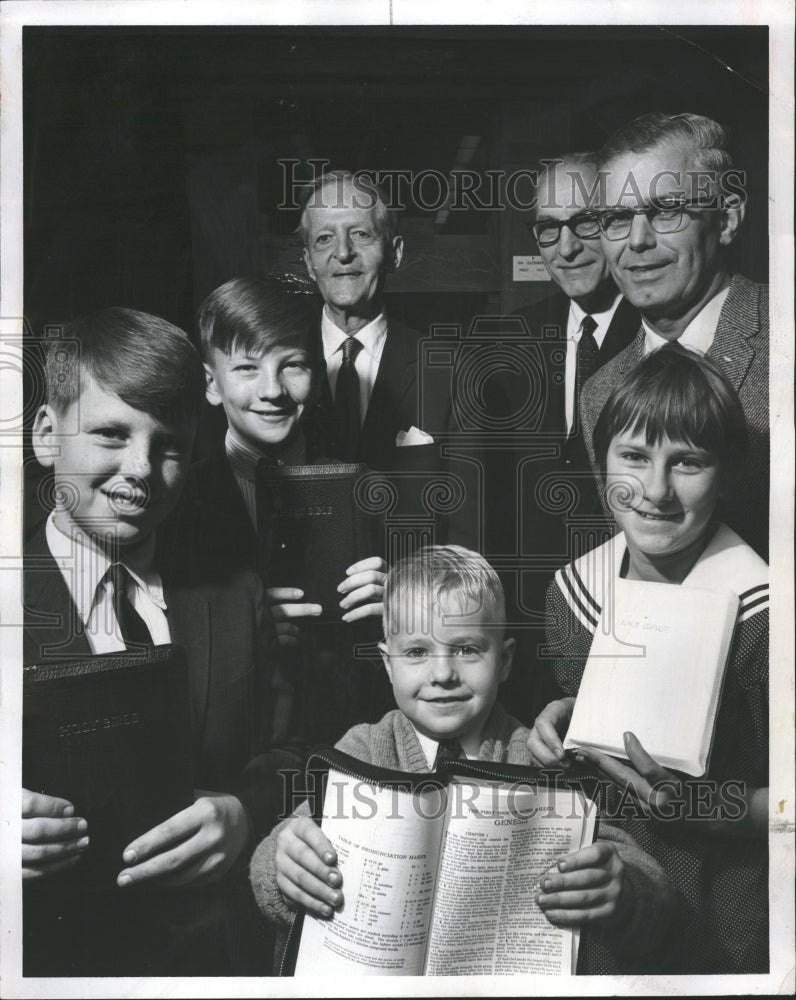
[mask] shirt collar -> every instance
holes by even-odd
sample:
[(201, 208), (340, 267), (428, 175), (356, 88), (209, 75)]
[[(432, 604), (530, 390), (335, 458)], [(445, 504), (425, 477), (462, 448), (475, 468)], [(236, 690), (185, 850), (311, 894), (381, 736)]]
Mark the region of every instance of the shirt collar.
[[(420, 745), (428, 764), (429, 769), (433, 769), (436, 759), (439, 743), (440, 742), (429, 737), (417, 730), (413, 723), (409, 720), (417, 736)], [(468, 759), (477, 759), (481, 744), (483, 734), (479, 731), (475, 736), (471, 735), (460, 741), (463, 749)]]
[(273, 458), (262, 453), (243, 442), (234, 433), (232, 428), (228, 428), (225, 440), (225, 451), (230, 465), (235, 475), (254, 484), (257, 465), (262, 461), (276, 465), (301, 465), (306, 463), (306, 445), (303, 433), (298, 434)]
[[(54, 510), (47, 519), (45, 530), (47, 543), (51, 554), (63, 574), (82, 621), (87, 622), (97, 599), (98, 587), (112, 563), (105, 551), (97, 545), (87, 533), (70, 521), (68, 534), (56, 523)], [(155, 605), (165, 611), (167, 607), (161, 578), (155, 566), (155, 538), (153, 533), (142, 545), (136, 547), (134, 552), (125, 552), (124, 557), (116, 560), (126, 568), (136, 583), (150, 598)]]
[(576, 333), (580, 333), (582, 322), (586, 315), (591, 315), (595, 322), (597, 327), (596, 332), (604, 334), (609, 328), (622, 297), (618, 291), (609, 309), (598, 312), (587, 313), (574, 299), (570, 300), (570, 307), (571, 313), (574, 323), (574, 329)]
[[(387, 319), (383, 310), (379, 315), (355, 334), (355, 338), (363, 345), (363, 349), (376, 358), (380, 356), (387, 333)], [(333, 355), (339, 351), (348, 335), (334, 324), (325, 306), (322, 313), (321, 330), (323, 344), (324, 358), (327, 363)]]
[[(708, 352), (712, 344), (722, 308), (729, 292), (729, 284), (713, 296), (705, 306), (693, 318), (677, 340), (680, 345), (704, 354)], [(649, 327), (646, 321), (642, 317), (642, 323), (645, 333), (645, 353), (649, 352), (664, 345), (668, 341)]]

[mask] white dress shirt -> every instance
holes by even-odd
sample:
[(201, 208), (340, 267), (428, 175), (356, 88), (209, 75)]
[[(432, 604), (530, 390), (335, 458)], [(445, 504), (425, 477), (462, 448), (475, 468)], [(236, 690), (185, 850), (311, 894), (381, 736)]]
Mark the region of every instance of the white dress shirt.
[[(680, 336), (675, 341), (682, 346), (706, 354), (712, 345), (720, 314), (729, 292), (729, 285), (717, 293), (694, 317)], [(645, 355), (671, 341), (654, 332), (642, 318), (642, 324), (645, 331)]]
[(565, 366), (565, 414), (567, 433), (571, 431), (574, 419), (576, 382), (577, 374), (577, 348), (582, 335), (582, 323), (586, 315), (591, 315), (595, 322), (594, 339), (600, 349), (622, 297), (618, 292), (610, 308), (600, 312), (586, 313), (574, 300), (570, 300), (570, 305), (567, 324), (567, 344)]
[[(104, 578), (112, 563), (105, 552), (97, 546), (84, 531), (70, 522), (71, 534), (67, 535), (57, 525), (53, 511), (47, 519), (45, 531), (48, 548), (60, 570), (78, 613), (93, 653), (102, 654), (123, 651), (126, 647), (114, 612), (112, 584)], [(154, 566), (155, 539), (153, 535), (141, 548), (137, 547), (133, 561), (126, 552), (124, 560), (118, 560), (129, 572), (127, 595), (132, 605), (148, 627), (154, 646), (171, 642), (161, 578)]]
[[(378, 372), (380, 362), (387, 336), (387, 322), (385, 314), (381, 312), (378, 316), (355, 334), (355, 339), (362, 343), (362, 349), (358, 352), (354, 364), (359, 377), (360, 395), (360, 418), (364, 421)], [(325, 307), (322, 314), (321, 329), (324, 355), (328, 379), (333, 400), (335, 398), (337, 378), (343, 359), (342, 345), (348, 339), (348, 335), (333, 323)]]

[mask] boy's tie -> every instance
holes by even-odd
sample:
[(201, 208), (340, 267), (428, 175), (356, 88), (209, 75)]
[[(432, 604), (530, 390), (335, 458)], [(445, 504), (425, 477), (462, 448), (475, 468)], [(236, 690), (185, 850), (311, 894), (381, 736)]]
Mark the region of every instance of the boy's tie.
[(433, 770), (439, 770), (446, 762), (459, 759), (467, 759), (462, 747), (458, 740), (454, 739), (442, 740), (439, 742)]
[(108, 573), (113, 584), (113, 600), (114, 610), (125, 645), (128, 650), (136, 649), (142, 646), (152, 646), (152, 638), (148, 628), (140, 614), (135, 610), (128, 596), (128, 584), (130, 577), (128, 570), (121, 564), (115, 563), (109, 568)]
[(581, 325), (581, 336), (577, 346), (576, 363), (576, 378), (572, 432), (577, 433), (580, 427), (579, 411), (581, 391), (585, 382), (597, 371), (599, 349), (594, 334), (597, 324), (591, 315), (585, 315)]
[(360, 437), (361, 426), (360, 403), (360, 386), (359, 377), (355, 365), (356, 358), (363, 345), (354, 336), (349, 336), (342, 344), (343, 359), (336, 382), (335, 405), (339, 426), (343, 435), (341, 443), (344, 458), (350, 462), (355, 459)]

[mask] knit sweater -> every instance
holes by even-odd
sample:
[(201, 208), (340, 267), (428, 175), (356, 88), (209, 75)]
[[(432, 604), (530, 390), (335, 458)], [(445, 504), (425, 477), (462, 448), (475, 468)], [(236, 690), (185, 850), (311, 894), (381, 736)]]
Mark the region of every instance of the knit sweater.
[[(675, 892), (676, 913), (661, 947), (647, 958), (650, 974), (761, 974), (769, 970), (768, 838), (712, 834), (706, 823), (666, 823), (620, 807), (624, 794), (614, 785), (608, 789), (606, 805), (613, 815), (624, 814), (623, 827), (663, 867)], [(733, 590), (740, 598), (739, 612), (722, 691), (707, 779), (720, 788), (739, 782), (746, 787), (765, 787), (768, 783), (768, 683), (769, 661), (768, 566), (732, 530), (721, 524), (683, 584), (697, 588)], [(622, 532), (558, 572), (549, 589), (546, 612), (547, 660), (562, 694), (576, 697), (599, 619), (615, 596), (614, 579), (625, 561), (626, 541)], [(693, 663), (693, 684), (701, 683), (699, 662)], [(688, 801), (695, 802), (701, 780), (696, 778)]]
[[(659, 865), (635, 843), (631, 836), (608, 823), (601, 823), (599, 839), (614, 843), (624, 864), (633, 898), (632, 910), (625, 926), (592, 930), (582, 938), (578, 972), (588, 974), (638, 972), (637, 956), (654, 947), (667, 929), (673, 906), (671, 886)], [(380, 767), (417, 773), (430, 770), (415, 730), (407, 717), (400, 710), (392, 710), (376, 724), (362, 724), (354, 727), (336, 744), (339, 749), (363, 761)], [(288, 908), (276, 882), (275, 854), (278, 835), (292, 819), (288, 818), (280, 823), (260, 844), (253, 855), (250, 868), (250, 880), (258, 906), (268, 919), (278, 925), (283, 933), (277, 943), (277, 968), (284, 948), (286, 932), (296, 913)], [(478, 759), (482, 761), (533, 766), (527, 745), (529, 730), (496, 703), (485, 724)], [(305, 801), (294, 812), (293, 817), (310, 815), (309, 807)]]

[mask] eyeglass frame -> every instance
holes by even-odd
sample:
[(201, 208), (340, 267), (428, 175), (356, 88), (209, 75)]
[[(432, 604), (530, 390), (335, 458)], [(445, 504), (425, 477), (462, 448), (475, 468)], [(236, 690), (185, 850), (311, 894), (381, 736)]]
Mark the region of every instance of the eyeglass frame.
[[(597, 211), (586, 210), (578, 213), (565, 220), (549, 220), (543, 223), (537, 222), (527, 223), (527, 227), (540, 247), (555, 246), (560, 240), (562, 229), (566, 227), (579, 239), (591, 239), (599, 237), (600, 233), (598, 215)], [(537, 234), (536, 229), (541, 225), (557, 228), (557, 234), (555, 240), (542, 242)], [(596, 223), (596, 229), (594, 233), (586, 234), (577, 233), (575, 227), (580, 222), (592, 220)]]
[[(612, 208), (599, 210), (596, 214), (601, 234), (608, 240), (613, 241), (627, 239), (631, 232), (634, 216), (645, 215), (650, 226), (656, 233), (663, 235), (679, 232), (688, 225), (683, 223), (684, 218), (690, 221), (691, 216), (686, 213), (695, 210), (713, 210), (723, 207), (719, 198), (715, 197), (706, 201), (697, 199), (687, 199), (684, 197), (674, 202), (659, 201), (635, 208), (627, 206), (616, 206)], [(622, 235), (614, 236), (608, 235), (606, 227), (607, 217), (617, 213), (626, 213), (631, 217), (627, 232)], [(653, 220), (657, 213), (674, 210), (680, 212), (675, 228), (661, 230), (657, 229)]]

